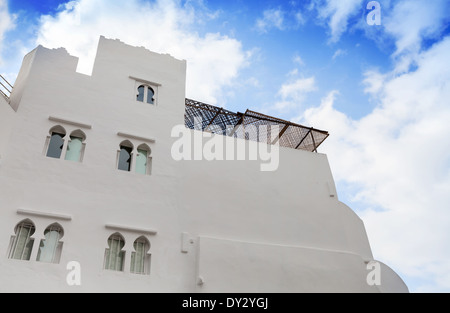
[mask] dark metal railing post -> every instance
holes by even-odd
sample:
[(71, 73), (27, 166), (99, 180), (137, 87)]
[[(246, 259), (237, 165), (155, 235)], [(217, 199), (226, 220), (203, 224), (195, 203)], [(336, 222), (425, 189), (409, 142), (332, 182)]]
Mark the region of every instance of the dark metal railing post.
[(311, 132), (311, 128), (308, 133), (304, 136), (300, 142), (296, 147), (295, 149), (298, 149), (303, 142)]
[(239, 120), (236, 124), (235, 126), (231, 132), (228, 136), (232, 137), (239, 127), (244, 121), (245, 116), (248, 110), (247, 109), (246, 113), (242, 114), (241, 118)]
[(316, 152), (317, 154), (317, 149), (314, 136), (312, 131), (310, 131), (313, 144), (314, 150), (313, 148), (313, 152)]
[(208, 129), (212, 124), (217, 117), (222, 112), (223, 108), (220, 108), (220, 110), (218, 110), (214, 117), (213, 117), (209, 123), (205, 128), (203, 131), (208, 131)]

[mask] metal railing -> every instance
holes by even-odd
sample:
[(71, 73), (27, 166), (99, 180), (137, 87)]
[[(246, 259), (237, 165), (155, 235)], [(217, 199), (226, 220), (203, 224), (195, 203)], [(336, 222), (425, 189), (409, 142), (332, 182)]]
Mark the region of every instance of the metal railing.
[[(283, 147), (305, 150), (317, 153), (317, 149), (329, 135), (329, 132), (309, 127), (308, 127), (249, 110), (244, 113), (234, 112), (221, 108), (190, 99), (185, 99), (185, 126), (191, 129), (195, 129), (238, 138), (271, 144), (276, 144)], [(272, 135), (272, 131), (271, 127), (278, 127), (278, 132)]]
[(3, 96), (9, 100), (13, 87), (1, 74), (0, 76), (0, 92)]

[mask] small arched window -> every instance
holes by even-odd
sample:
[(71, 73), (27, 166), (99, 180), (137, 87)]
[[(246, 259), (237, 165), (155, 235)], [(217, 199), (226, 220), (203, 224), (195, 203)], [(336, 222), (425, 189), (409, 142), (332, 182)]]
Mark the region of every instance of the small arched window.
[(135, 252), (132, 252), (131, 259), (131, 265), (130, 272), (137, 274), (146, 275), (150, 274), (150, 255), (148, 252), (150, 248), (150, 244), (148, 240), (143, 236), (142, 236), (135, 240), (134, 244), (134, 248)]
[(9, 255), (9, 259), (26, 260), (30, 260), (32, 250), (34, 241), (31, 237), (35, 232), (35, 227), (32, 221), (28, 219), (16, 224), (15, 231), (15, 235), (11, 239)]
[(147, 85), (141, 85), (137, 88), (137, 92), (138, 92), (136, 97), (137, 101), (143, 102), (151, 104), (154, 104), (155, 98), (154, 100), (155, 93), (154, 89), (151, 87)]
[(119, 170), (128, 171), (132, 170), (131, 169), (132, 157), (133, 145), (130, 141), (126, 140), (120, 144), (120, 148), (118, 158), (118, 164), (117, 166)]
[(109, 237), (108, 242), (108, 247), (105, 251), (105, 255), (104, 268), (107, 270), (119, 271), (123, 271), (125, 255), (125, 251), (121, 251), (125, 245), (125, 241), (122, 235), (115, 233)]
[(39, 251), (37, 257), (37, 261), (49, 263), (59, 263), (60, 258), (62, 249), (62, 242), (59, 241), (63, 237), (64, 233), (63, 229), (58, 223), (54, 223), (46, 228), (45, 232), (44, 230), (45, 239), (41, 240), (40, 245)]
[(142, 174), (146, 175), (147, 174), (151, 174), (151, 160), (152, 162), (151, 153), (151, 149), (145, 144), (141, 144), (143, 145), (138, 146), (137, 151), (138, 153), (136, 157), (136, 172)]
[(65, 158), (65, 160), (69, 160), (77, 162), (81, 162), (84, 152), (85, 145), (84, 142), (86, 138), (86, 136), (83, 131), (79, 130), (76, 130), (71, 133), (69, 142), (68, 143), (67, 150)]
[(142, 85), (138, 87), (137, 101), (144, 102), (145, 87), (146, 86)]
[(147, 86), (147, 97), (146, 102), (150, 104), (154, 104), (154, 97), (155, 93), (153, 89), (151, 87)]
[(61, 126), (56, 126), (50, 129), (50, 136), (46, 155), (47, 157), (56, 158), (60, 159), (64, 144), (64, 137), (66, 136), (66, 132), (64, 128)]

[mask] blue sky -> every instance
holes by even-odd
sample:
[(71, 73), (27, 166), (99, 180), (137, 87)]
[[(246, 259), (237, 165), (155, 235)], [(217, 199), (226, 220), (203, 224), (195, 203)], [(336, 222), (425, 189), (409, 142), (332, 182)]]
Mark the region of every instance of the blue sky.
[(369, 26), (366, 21), (368, 1), (359, 0), (249, 1), (237, 0), (217, 1), (135, 0), (17, 1), (0, 0), (0, 72), (13, 82), (24, 54), (41, 44), (50, 48), (65, 47), (71, 54), (80, 57), (78, 71), (90, 74), (98, 37), (118, 38), (131, 45), (144, 46), (153, 51), (167, 53), (188, 61), (187, 97), (243, 112), (248, 108), (329, 131), (331, 135), (319, 150), (327, 154), (337, 184), (339, 197), (359, 214), (365, 223), (375, 258), (387, 263), (399, 273), (413, 292), (450, 292), (450, 250), (447, 243), (450, 238), (450, 142), (445, 136), (450, 133), (450, 61), (450, 0), (381, 0), (381, 25)]

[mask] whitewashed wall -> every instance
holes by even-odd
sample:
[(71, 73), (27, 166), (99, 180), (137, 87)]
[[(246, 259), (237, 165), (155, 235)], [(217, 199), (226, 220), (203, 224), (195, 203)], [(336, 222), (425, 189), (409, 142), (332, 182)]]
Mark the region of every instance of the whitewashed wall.
[[(373, 259), (363, 223), (353, 211), (338, 201), (332, 175), (325, 155), (284, 148), (280, 148), (280, 168), (274, 172), (261, 172), (258, 161), (173, 161), (170, 148), (175, 140), (170, 135), (173, 126), (184, 123), (185, 76), (186, 62), (101, 37), (92, 77), (76, 73), (77, 58), (71, 56), (63, 49), (51, 50), (39, 47), (26, 56), (23, 68), (17, 80), (11, 100), (15, 113), (0, 102), (0, 152), (2, 156), (0, 170), (0, 291), (129, 292), (166, 292), (269, 291), (357, 291), (380, 292), (380, 288), (367, 286), (365, 263)], [(150, 145), (153, 159), (152, 175), (148, 176), (116, 170), (116, 158), (120, 143), (123, 139), (118, 131), (156, 140)], [(49, 129), (58, 123), (69, 132), (80, 128), (87, 136), (85, 155), (82, 163), (46, 158), (44, 148)], [(36, 224), (35, 244), (30, 262), (7, 259), (8, 245), (16, 224), (28, 217)], [(47, 264), (36, 262), (37, 249), (45, 227), (57, 221), (64, 227), (63, 248), (60, 264)], [(124, 273), (102, 270), (107, 238), (116, 231), (105, 225), (120, 225), (131, 229), (120, 232), (126, 239), (126, 264)], [(129, 274), (129, 263), (133, 242), (142, 233), (131, 228), (157, 232), (147, 236), (151, 244), (151, 275)], [(159, 84), (157, 106), (135, 101), (135, 82), (130, 76)], [(82, 286), (71, 287), (66, 284), (66, 263), (76, 261), (81, 264)], [(389, 274), (389, 291), (407, 291), (406, 285), (394, 274)], [(50, 121), (49, 117), (85, 124), (86, 128)], [(48, 217), (26, 214), (30, 211), (52, 213)], [(143, 140), (129, 139), (138, 146)], [(6, 129), (12, 129), (10, 137)]]

